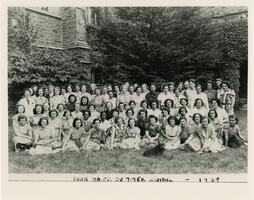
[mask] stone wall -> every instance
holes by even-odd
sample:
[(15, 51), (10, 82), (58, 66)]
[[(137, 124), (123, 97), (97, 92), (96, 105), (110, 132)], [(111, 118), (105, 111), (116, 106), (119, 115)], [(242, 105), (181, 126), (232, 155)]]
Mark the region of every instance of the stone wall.
[(58, 48), (62, 49), (63, 47), (63, 43), (62, 22), (62, 18), (58, 16), (37, 11), (38, 10), (31, 9), (29, 8), (27, 9), (30, 14), (31, 21), (34, 26), (38, 31), (36, 39), (34, 43), (34, 45), (38, 46), (54, 48)]

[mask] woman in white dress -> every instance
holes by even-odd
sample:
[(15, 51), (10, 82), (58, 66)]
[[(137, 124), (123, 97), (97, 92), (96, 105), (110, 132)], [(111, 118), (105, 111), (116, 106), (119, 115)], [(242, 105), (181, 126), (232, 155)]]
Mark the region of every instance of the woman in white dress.
[(214, 128), (213, 125), (209, 124), (207, 116), (202, 119), (201, 134), (201, 141), (202, 147), (200, 151), (201, 152), (211, 152), (216, 153), (225, 150), (225, 146), (224, 148), (223, 145), (219, 143), (217, 136), (216, 138), (216, 133)]
[(135, 119), (131, 118), (128, 121), (128, 125), (125, 131), (125, 138), (120, 145), (120, 148), (127, 149), (139, 149), (140, 135), (140, 130), (139, 128), (135, 126)]
[(20, 114), (17, 119), (17, 123), (14, 127), (14, 139), (13, 137), (15, 151), (18, 152), (23, 150), (30, 149), (32, 146), (32, 129), (28, 123), (27, 122), (27, 118), (25, 115), (21, 114)]
[(36, 132), (35, 136), (36, 134), (35, 143), (34, 141), (35, 148), (31, 148), (29, 152), (32, 155), (43, 154), (47, 154), (56, 153), (62, 150), (60, 148), (56, 149), (55, 150), (54, 145), (51, 145), (55, 142), (55, 138), (53, 136), (52, 131), (53, 130), (48, 127), (48, 120), (46, 117), (42, 117), (39, 122), (39, 128), (35, 130)]
[(170, 116), (168, 119), (168, 124), (164, 124), (161, 129), (161, 131), (163, 138), (164, 148), (167, 150), (171, 150), (176, 149), (180, 147), (180, 140), (181, 128), (175, 124), (176, 122), (176, 117), (174, 116)]

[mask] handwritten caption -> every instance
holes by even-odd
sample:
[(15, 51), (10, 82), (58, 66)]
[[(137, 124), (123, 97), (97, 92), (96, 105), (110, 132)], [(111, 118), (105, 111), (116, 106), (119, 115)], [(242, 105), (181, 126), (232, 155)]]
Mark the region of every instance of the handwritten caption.
[(119, 176), (115, 177), (103, 177), (95, 176), (93, 177), (73, 177), (73, 182), (138, 182), (136, 183), (141, 182), (139, 183), (146, 182), (155, 182), (168, 183), (173, 182), (200, 183), (217, 183), (221, 182), (220, 177), (208, 177), (190, 178), (176, 179), (172, 178), (162, 177), (155, 177), (151, 178), (139, 176), (131, 177), (123, 177)]

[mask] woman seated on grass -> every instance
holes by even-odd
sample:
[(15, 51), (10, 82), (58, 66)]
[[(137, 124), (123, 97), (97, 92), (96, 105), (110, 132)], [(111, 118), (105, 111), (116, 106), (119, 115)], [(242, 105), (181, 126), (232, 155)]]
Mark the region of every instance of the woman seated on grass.
[(141, 139), (145, 136), (146, 126), (146, 125), (148, 121), (147, 115), (147, 111), (143, 109), (141, 109), (138, 114), (137, 125), (140, 130), (140, 133)]
[(124, 124), (124, 120), (120, 117), (116, 117), (115, 122), (113, 125), (109, 130), (109, 137), (107, 139), (106, 144), (109, 149), (118, 148), (120, 147), (120, 145), (125, 137), (125, 133), (126, 127)]
[(73, 122), (73, 117), (71, 116), (71, 112), (67, 110), (66, 111), (65, 110), (63, 114), (62, 125), (62, 142), (65, 143), (67, 142), (67, 137), (68, 139), (70, 129), (72, 128)]
[(157, 124), (158, 120), (158, 118), (156, 116), (152, 115), (150, 115), (148, 119), (148, 123), (146, 127), (146, 130), (145, 135), (141, 141), (140, 142), (139, 146), (142, 148), (148, 148), (153, 147), (159, 144), (159, 138), (161, 130), (160, 126)]
[(54, 110), (50, 110), (49, 115), (48, 125), (52, 132), (52, 135), (54, 139), (54, 142), (52, 144), (53, 148), (61, 148), (62, 146), (61, 136), (62, 132), (62, 119), (58, 118), (58, 113), (56, 109), (52, 109)]
[(90, 130), (88, 134), (88, 136), (83, 146), (82, 145), (82, 149), (87, 150), (96, 150), (94, 151), (100, 150), (101, 146), (103, 146), (104, 141), (103, 140), (105, 133), (106, 132), (102, 129), (100, 127), (101, 120), (98, 118), (97, 118), (93, 120), (93, 126)]
[(201, 127), (201, 123), (202, 115), (198, 113), (195, 113), (193, 116), (193, 121), (190, 125), (191, 130), (190, 135), (186, 141), (181, 145), (181, 149), (184, 150), (199, 151), (201, 148), (201, 130), (200, 132)]
[(32, 129), (28, 123), (27, 122), (27, 118), (25, 115), (21, 114), (18, 117), (17, 121), (18, 121), (17, 125), (14, 126), (14, 139), (13, 137), (15, 151), (18, 152), (23, 150), (30, 149), (32, 146)]
[(29, 153), (33, 155), (38, 154), (49, 154), (58, 152), (62, 149), (59, 148), (55, 149), (53, 143), (55, 142), (55, 138), (53, 136), (52, 131), (48, 126), (48, 118), (44, 117), (42, 117), (39, 122), (39, 128), (35, 130), (35, 140), (34, 142), (35, 148), (30, 149)]
[(246, 139), (241, 135), (239, 126), (237, 125), (238, 123), (238, 118), (233, 115), (230, 115), (229, 118), (229, 126), (226, 131), (225, 144), (225, 146), (227, 146), (231, 148), (237, 148), (242, 146), (247, 145), (247, 139)]
[(204, 152), (211, 152), (216, 153), (224, 150), (226, 148), (221, 144), (220, 144), (216, 135), (215, 130), (213, 126), (214, 125), (209, 124), (209, 120), (208, 117), (203, 117), (201, 121), (202, 125), (200, 130), (201, 132), (200, 137), (201, 135), (201, 143), (202, 147), (200, 151), (201, 153)]
[(163, 138), (164, 147), (166, 150), (170, 150), (179, 148), (180, 146), (180, 137), (181, 129), (180, 127), (176, 125), (176, 117), (174, 116), (170, 116), (168, 119), (168, 124), (164, 124), (161, 129), (161, 134)]
[(189, 124), (188, 125), (187, 121), (185, 117), (180, 117), (179, 120), (180, 124), (179, 124), (181, 129), (180, 138), (180, 143), (183, 144), (185, 143), (188, 138), (189, 138), (192, 133), (193, 135), (193, 131)]
[(135, 119), (132, 118), (128, 120), (128, 125), (125, 132), (125, 137), (126, 137), (122, 142), (120, 146), (121, 148), (126, 149), (133, 149), (133, 148), (138, 150), (139, 149), (140, 135), (140, 130), (139, 128), (135, 126)]
[(82, 126), (82, 120), (78, 118), (74, 118), (72, 127), (69, 132), (69, 136), (67, 137), (66, 141), (63, 145), (62, 149), (64, 150), (62, 151), (77, 151), (79, 152), (81, 147), (82, 147), (88, 136), (88, 134)]
[(222, 128), (223, 126), (223, 125), (222, 121), (219, 120), (217, 116), (219, 115), (217, 114), (216, 110), (212, 109), (210, 110), (209, 110), (208, 114), (209, 124), (213, 125), (214, 128), (216, 133), (216, 136), (221, 144), (223, 144), (223, 133), (224, 133)]

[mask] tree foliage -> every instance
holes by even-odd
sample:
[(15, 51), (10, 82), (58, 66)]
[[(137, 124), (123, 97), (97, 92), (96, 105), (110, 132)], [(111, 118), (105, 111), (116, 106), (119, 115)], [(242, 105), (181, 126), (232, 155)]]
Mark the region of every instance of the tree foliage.
[(102, 80), (122, 81), (126, 80), (134, 82), (141, 82), (176, 81), (194, 78), (204, 83), (207, 79), (219, 76), (229, 80), (236, 91), (238, 91), (239, 85), (239, 68), (242, 63), (247, 60), (247, 19), (217, 21), (210, 16), (203, 13), (202, 8), (192, 7), (171, 8), (163, 7), (130, 8), (122, 7), (116, 9), (115, 18), (106, 19), (98, 26), (88, 26), (89, 42), (92, 48), (91, 58), (94, 64), (93, 67), (101, 70), (103, 74)]

